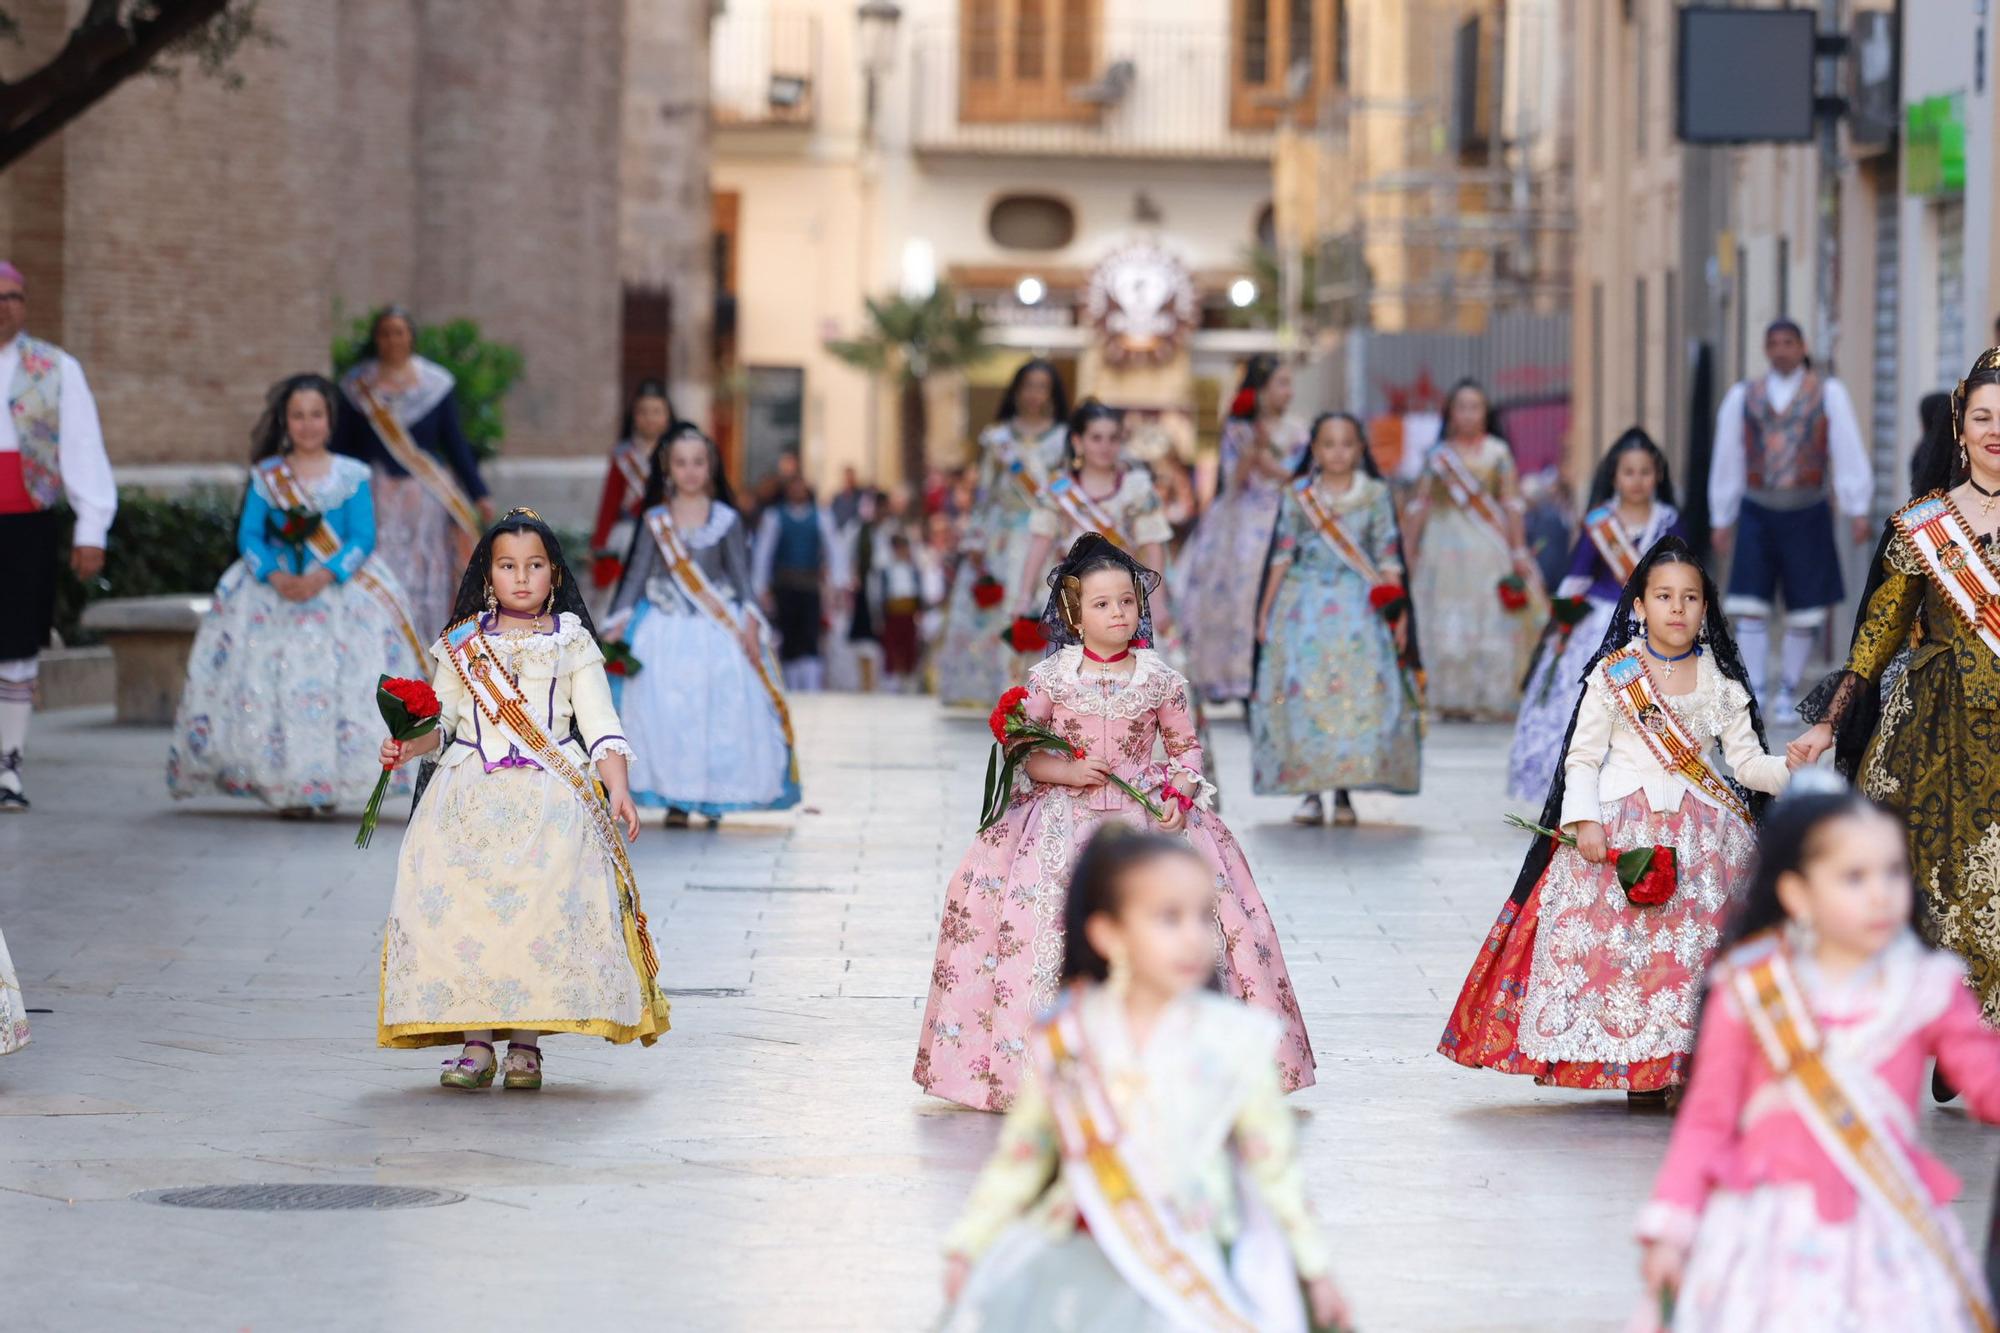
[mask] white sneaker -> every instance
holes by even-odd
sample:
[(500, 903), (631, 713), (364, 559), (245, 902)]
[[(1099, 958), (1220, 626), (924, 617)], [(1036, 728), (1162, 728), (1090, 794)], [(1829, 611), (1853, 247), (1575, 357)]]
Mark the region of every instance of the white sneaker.
[(1317, 826), (1325, 823), (1325, 814), (1321, 797), (1317, 794), (1308, 794), (1303, 799), (1300, 805), (1291, 817), (1293, 823), (1305, 826)]

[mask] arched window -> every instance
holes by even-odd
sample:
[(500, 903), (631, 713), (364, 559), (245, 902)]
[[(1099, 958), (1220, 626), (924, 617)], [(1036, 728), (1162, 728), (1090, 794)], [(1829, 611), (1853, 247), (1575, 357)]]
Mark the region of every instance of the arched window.
[(992, 205), (988, 220), (989, 235), (997, 246), (1014, 250), (1049, 251), (1062, 249), (1073, 240), (1076, 230), (1075, 211), (1065, 202), (1053, 196), (1018, 194), (1001, 197)]

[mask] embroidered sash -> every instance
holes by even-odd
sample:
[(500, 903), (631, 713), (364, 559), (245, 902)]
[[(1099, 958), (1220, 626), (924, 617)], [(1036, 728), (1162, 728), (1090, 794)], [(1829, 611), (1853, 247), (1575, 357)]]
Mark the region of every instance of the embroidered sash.
[(623, 908), (637, 936), (636, 943), (644, 964), (641, 977), (644, 1007), (663, 1010), (665, 1001), (657, 994), (658, 958), (641, 905), (636, 880), (619, 831), (592, 778), (577, 766), (532, 716), (518, 682), (506, 672), (475, 615), (448, 628), (444, 637), (451, 664), (484, 722), (570, 787), (586, 814), (586, 824), (615, 873)]
[(1313, 487), (1309, 476), (1297, 480), (1293, 486), (1294, 498), (1317, 532), (1338, 558), (1357, 574), (1372, 588), (1386, 581), (1360, 545), (1348, 534), (1338, 518), (1326, 507)]
[(1920, 556), (1931, 580), (1959, 620), (1996, 655), (2000, 657), (2000, 576), (1972, 535), (1964, 519), (1946, 497), (1934, 494), (1904, 507), (1892, 520)]
[(1628, 582), (1636, 570), (1643, 553), (1637, 549), (1618, 520), (1614, 506), (1606, 505), (1589, 512), (1582, 525), (1598, 553), (1621, 586)]
[(1261, 1325), (1221, 1265), (1218, 1247), (1187, 1231), (1176, 1214), (1121, 1151), (1124, 1132), (1089, 1050), (1075, 992), (1028, 1039), (1054, 1118), (1061, 1148), (1062, 1172), (1093, 1239), (1118, 1272), (1147, 1302), (1181, 1327), (1232, 1333), (1254, 1333)]
[(614, 449), (612, 457), (614, 466), (621, 476), (626, 486), (626, 498), (618, 505), (621, 512), (629, 505), (635, 505), (643, 499), (647, 480), (646, 468), (639, 461), (639, 449), (631, 442), (627, 440)]
[(1512, 560), (1512, 549), (1504, 519), (1476, 477), (1459, 456), (1455, 447), (1447, 443), (1433, 447), (1427, 467), (1441, 482), (1455, 505), (1474, 519), (1481, 530), (1494, 540), (1502, 554)]
[[(668, 575), (679, 591), (715, 624), (740, 645), (740, 625), (706, 575), (674, 523), (668, 506), (662, 505), (646, 511), (643, 519), (655, 542)], [(744, 648), (777, 716), (789, 753), (794, 751), (794, 737), (788, 706), (761, 653), (751, 654)], [(798, 778), (795, 751), (792, 758), (792, 778)]]
[(402, 423), (377, 396), (366, 375), (354, 374), (347, 381), (348, 391), (360, 407), (389, 454), (407, 473), (418, 480), (428, 494), (445, 508), (461, 531), (476, 542), (483, 533), (478, 511), (447, 466), (416, 443)]
[[(369, 570), (365, 563), (349, 575), (349, 581), (360, 587), (387, 611), (421, 665), (429, 655), (398, 593)], [(283, 509), (315, 509), (301, 482), (282, 457), (276, 457), (259, 464), (257, 469), (276, 504)], [(343, 541), (322, 518), (306, 543), (323, 563), (333, 566), (344, 547)]]
[(1939, 1223), (1927, 1189), (1904, 1148), (1879, 1122), (1865, 1101), (1852, 1096), (1823, 1057), (1823, 1041), (1799, 989), (1785, 949), (1772, 943), (1762, 955), (1746, 961), (1735, 970), (1731, 985), (1767, 1060), (1780, 1079), (1786, 1096), (1815, 1139), (1859, 1194), (1905, 1225), (1951, 1275), (1973, 1321), (1983, 1333), (1996, 1333), (1996, 1319), (1981, 1278), (1967, 1268), (1967, 1261)]
[(1736, 791), (1713, 770), (1703, 757), (1703, 747), (1689, 736), (1677, 715), (1661, 700), (1635, 648), (1629, 647), (1603, 661), (1601, 671), (1615, 705), (1663, 767), (1714, 799), (1720, 807), (1749, 823), (1752, 815)]
[(1064, 474), (1048, 482), (1044, 492), (1046, 499), (1066, 517), (1075, 528), (1078, 535), (1096, 530), (1123, 550), (1132, 551), (1132, 544), (1116, 525), (1103, 505), (1088, 495), (1073, 475)]
[(58, 347), (25, 334), (17, 335), (18, 364), (8, 392), (8, 411), (16, 432), (24, 487), (39, 510), (54, 508), (63, 495), (60, 467), (61, 401), (61, 353)]

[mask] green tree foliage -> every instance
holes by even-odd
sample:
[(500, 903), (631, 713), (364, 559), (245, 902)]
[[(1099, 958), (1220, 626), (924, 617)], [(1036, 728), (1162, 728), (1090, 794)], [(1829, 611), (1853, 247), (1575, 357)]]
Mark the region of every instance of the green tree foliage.
[[(120, 491), (119, 508), (108, 539), (104, 571), (88, 588), (63, 563), (57, 589), (56, 630), (66, 645), (89, 641), (78, 629), (84, 605), (95, 600), (183, 593), (208, 593), (237, 556), (236, 527), (243, 500), (242, 490), (206, 487), (169, 499), (130, 489)], [(72, 517), (65, 504), (59, 508), (65, 521)]]
[(924, 474), (928, 417), (923, 385), (931, 374), (963, 369), (981, 360), (987, 351), (986, 323), (975, 309), (963, 308), (949, 286), (939, 285), (925, 298), (896, 297), (867, 301), (868, 327), (858, 338), (828, 340), (824, 346), (837, 359), (876, 376), (893, 376), (899, 390), (900, 454), (905, 481), (920, 483)]

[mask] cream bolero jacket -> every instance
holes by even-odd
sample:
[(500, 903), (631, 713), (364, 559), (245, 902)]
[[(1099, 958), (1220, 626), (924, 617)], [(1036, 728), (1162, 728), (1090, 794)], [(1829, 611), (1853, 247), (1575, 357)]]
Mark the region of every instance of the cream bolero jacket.
[[(1677, 811), (1685, 795), (1719, 808), (1717, 801), (1662, 765), (1610, 695), (1599, 668), (1592, 671), (1582, 697), (1564, 763), (1566, 786), (1559, 822), (1566, 829), (1579, 822), (1603, 820), (1603, 807), (1641, 790), (1654, 813)], [(1711, 761), (1714, 742), (1719, 739), (1729, 768), (1741, 785), (1771, 795), (1784, 790), (1789, 776), (1784, 758), (1766, 753), (1751, 722), (1748, 691), (1721, 673), (1706, 654), (1697, 659), (1698, 684), (1687, 696), (1660, 696)]]
[[(490, 619), (482, 619), (482, 627), (504, 669), (518, 682), (530, 715), (559, 743), (564, 753), (587, 772), (598, 756), (613, 752), (633, 756), (613, 704), (601, 653), (592, 634), (573, 613), (561, 613), (555, 632), (511, 637), (492, 631)], [(432, 685), (441, 705), (439, 730), (452, 741), (441, 747), (438, 763), (443, 768), (478, 759), (489, 773), (507, 767), (542, 767), (488, 725), (469, 696), (451, 659), (443, 637), (430, 649), (438, 667)], [(583, 743), (569, 737), (572, 718)]]

